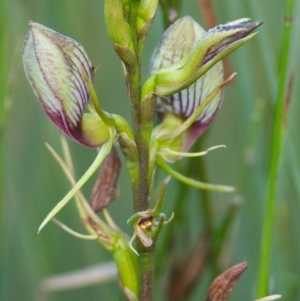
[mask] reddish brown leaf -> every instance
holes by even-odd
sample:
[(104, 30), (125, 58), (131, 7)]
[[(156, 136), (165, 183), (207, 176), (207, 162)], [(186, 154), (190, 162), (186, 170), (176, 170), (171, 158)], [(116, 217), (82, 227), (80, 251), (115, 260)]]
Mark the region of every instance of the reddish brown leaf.
[(111, 201), (116, 198), (118, 194), (117, 191), (117, 182), (121, 166), (121, 162), (118, 156), (116, 149), (113, 147), (109, 155), (106, 157), (101, 166), (99, 175), (97, 180), (93, 188), (91, 198), (90, 204), (93, 210), (97, 212), (108, 206)]
[(206, 301), (223, 301), (227, 300), (239, 278), (245, 270), (247, 268), (247, 264), (246, 262), (242, 262), (228, 269), (217, 277), (213, 282), (210, 287), (207, 294)]

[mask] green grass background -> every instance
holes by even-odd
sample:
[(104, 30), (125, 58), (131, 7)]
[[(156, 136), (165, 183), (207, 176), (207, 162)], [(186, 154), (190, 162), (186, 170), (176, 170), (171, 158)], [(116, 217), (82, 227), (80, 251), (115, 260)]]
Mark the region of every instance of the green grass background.
[[(44, 145), (45, 140), (60, 151), (59, 132), (46, 117), (34, 95), (24, 74), (21, 59), (22, 45), (28, 29), (28, 20), (34, 20), (75, 39), (84, 46), (94, 65), (100, 65), (95, 80), (95, 88), (105, 110), (121, 115), (130, 120), (129, 106), (120, 62), (106, 34), (103, 13), (103, 0), (0, 0), (0, 64), (1, 130), (1, 186), (2, 191), (1, 210), (1, 235), (2, 257), (1, 300), (35, 300), (40, 281), (52, 275), (79, 269), (112, 259), (111, 255), (105, 252), (96, 242), (80, 240), (70, 236), (51, 223), (37, 236), (37, 228), (47, 214), (69, 189), (68, 182)], [(214, 226), (218, 225), (232, 201), (238, 199), (241, 204), (235, 215), (230, 231), (226, 237), (221, 258), (217, 264), (224, 269), (245, 259), (250, 266), (239, 282), (230, 300), (255, 300), (260, 256), (260, 243), (265, 210), (275, 103), (278, 84), (278, 63), (284, 23), (284, 0), (236, 0), (218, 1), (213, 2), (219, 24), (245, 17), (265, 22), (254, 39), (231, 55), (229, 59), (232, 69), (238, 73), (232, 85), (226, 87), (224, 103), (209, 131), (200, 138), (202, 149), (224, 143), (228, 149), (219, 149), (200, 159), (182, 160), (175, 168), (186, 173), (189, 160), (193, 160), (193, 171), (201, 178), (196, 165), (204, 165), (209, 182), (237, 186), (237, 192), (233, 194), (210, 193), (211, 222)], [(300, 126), (299, 76), (300, 42), (299, 36), (300, 26), (300, 1), (296, 0), (293, 13), (291, 45), (289, 56), (288, 77), (294, 72), (294, 82), (277, 187), (276, 215), (274, 221), (271, 266), (270, 292), (283, 294), (283, 300), (290, 301), (300, 298)], [(203, 231), (205, 216), (200, 196), (195, 189), (190, 189), (181, 202), (180, 222), (174, 228), (172, 248), (158, 260), (163, 263), (164, 272), (160, 283), (157, 287), (155, 300), (164, 300), (164, 288), (168, 278), (168, 267), (169, 259), (188, 252)], [(52, 293), (47, 300), (123, 300), (116, 281), (86, 288)], [(116, 222), (131, 236), (132, 230), (125, 222), (132, 215), (132, 201), (130, 184), (124, 163), (120, 179), (121, 196), (110, 206), (110, 211)], [(151, 54), (163, 31), (162, 17), (160, 11), (149, 35), (144, 55), (144, 73), (146, 78)], [(92, 162), (95, 151), (70, 143), (78, 178)], [(59, 215), (59, 219), (78, 231), (84, 232), (72, 201)], [(212, 276), (212, 270), (209, 265), (198, 286), (188, 300), (205, 300), (204, 295)], [(173, 210), (180, 185), (173, 179), (168, 188), (164, 210), (168, 216)], [(188, 14), (201, 23), (202, 19), (199, 6), (195, 0), (183, 0), (182, 15)], [(88, 197), (93, 184), (91, 179), (83, 190)], [(158, 250), (166, 237), (165, 228), (158, 242)], [(253, 117), (259, 115), (258, 121)]]

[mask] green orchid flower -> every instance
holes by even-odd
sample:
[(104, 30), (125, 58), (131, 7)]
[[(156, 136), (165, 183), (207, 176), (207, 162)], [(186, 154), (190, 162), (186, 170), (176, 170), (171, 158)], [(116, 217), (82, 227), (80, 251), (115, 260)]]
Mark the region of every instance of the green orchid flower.
[(23, 62), (26, 75), (33, 90), (44, 110), (54, 124), (70, 138), (75, 141), (88, 147), (96, 147), (100, 146), (109, 140), (109, 130), (106, 124), (93, 107), (89, 106), (90, 112), (84, 112), (89, 104), (90, 96), (89, 90), (87, 86), (87, 81), (93, 82), (94, 69), (83, 47), (76, 41), (42, 25), (34, 22), (29, 22), (29, 32), (25, 40), (23, 51)]

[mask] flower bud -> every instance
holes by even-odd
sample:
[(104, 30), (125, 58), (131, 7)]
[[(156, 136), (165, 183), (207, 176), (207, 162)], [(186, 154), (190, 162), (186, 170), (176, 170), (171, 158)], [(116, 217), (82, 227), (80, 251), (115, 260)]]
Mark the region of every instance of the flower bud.
[(126, 16), (124, 16), (124, 11), (126, 14), (125, 4), (120, 0), (105, 0), (105, 7), (104, 11), (107, 31), (110, 38), (113, 43), (118, 45), (133, 50), (132, 37), (132, 31), (126, 19)]
[(137, 28), (139, 35), (140, 38), (145, 39), (146, 36), (153, 22), (155, 16), (158, 3), (158, 0), (144, 0), (142, 1), (141, 1), (139, 6), (138, 13)]
[[(163, 120), (164, 126), (160, 126), (160, 132), (164, 127), (164, 132), (171, 131), (170, 127), (174, 129), (178, 127), (204, 102), (206, 98), (216, 87), (222, 83), (223, 79), (223, 67), (222, 62), (219, 62), (192, 84), (185, 89), (172, 95), (161, 98), (157, 98), (157, 113)], [(152, 58), (151, 74), (155, 74), (167, 67), (178, 62), (188, 54), (191, 50), (196, 41), (200, 39), (205, 33), (204, 29), (190, 17), (184, 17), (175, 22), (164, 34)], [(222, 91), (220, 91), (196, 119), (189, 131), (193, 136), (186, 135), (184, 143), (180, 139), (172, 142), (172, 148), (180, 151), (187, 150), (194, 141), (208, 126), (214, 117), (222, 101)], [(165, 153), (165, 159), (171, 162), (173, 157), (168, 159)]]
[(93, 69), (90, 61), (83, 47), (76, 41), (35, 22), (29, 22), (29, 32), (25, 40), (22, 57), (26, 75), (37, 97), (46, 113), (57, 127), (73, 140), (86, 146), (93, 147), (99, 146), (106, 142), (109, 138), (109, 131), (103, 121), (95, 111), (88, 113), (83, 113), (88, 104), (90, 96), (87, 87), (85, 77), (92, 83), (93, 77)]
[[(159, 96), (157, 100), (157, 112), (163, 121), (155, 135), (164, 137), (166, 128), (170, 131), (172, 126), (174, 130), (191, 117), (200, 106), (204, 106), (199, 115), (193, 117), (193, 121), (184, 134), (170, 142), (168, 147), (177, 152), (187, 150), (206, 129), (212, 121), (222, 102), (223, 94), (222, 88), (224, 84), (223, 79), (223, 67), (221, 59), (243, 44), (252, 37), (249, 33), (262, 23), (255, 23), (243, 24), (249, 19), (241, 19), (224, 25), (220, 25), (206, 32), (203, 28), (190, 17), (182, 17), (167, 29), (154, 53), (151, 63), (150, 72), (151, 76), (145, 86), (155, 89), (155, 94)], [(173, 154), (170, 158), (164, 151), (164, 159), (171, 162), (177, 159)], [(205, 101), (214, 93), (214, 97), (205, 106)]]
[[(262, 24), (262, 22), (246, 23), (245, 22), (250, 20), (245, 18), (223, 25), (219, 25), (213, 28), (197, 39), (194, 39), (194, 43), (188, 52), (183, 55), (179, 51), (186, 46), (179, 46), (176, 43), (176, 49), (178, 52), (174, 52), (174, 55), (180, 56), (180, 60), (176, 63), (171, 64), (167, 67), (160, 69), (155, 76), (155, 92), (160, 96), (168, 96), (177, 92), (189, 86), (194, 82), (220, 60), (241, 46), (254, 36), (256, 33), (250, 34), (253, 30)], [(184, 31), (179, 29), (186, 23), (197, 23), (192, 20), (188, 22), (185, 20), (191, 17), (185, 17), (175, 22), (173, 26), (168, 29), (164, 36), (167, 40), (169, 35), (175, 29), (177, 33), (181, 31), (181, 35), (186, 33)], [(188, 35), (192, 34), (195, 25), (185, 27), (189, 28), (186, 34)], [(162, 42), (163, 46), (166, 43)]]

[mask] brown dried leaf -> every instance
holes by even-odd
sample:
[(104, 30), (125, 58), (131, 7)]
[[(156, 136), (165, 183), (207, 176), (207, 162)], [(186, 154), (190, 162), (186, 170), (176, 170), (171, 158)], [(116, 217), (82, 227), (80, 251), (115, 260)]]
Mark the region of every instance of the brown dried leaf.
[(246, 262), (242, 262), (228, 269), (217, 277), (213, 282), (210, 287), (207, 294), (206, 301), (223, 301), (227, 300), (239, 278), (245, 270), (247, 268), (247, 264)]
[(98, 212), (109, 205), (110, 202), (115, 199), (118, 195), (117, 182), (120, 171), (121, 166), (121, 162), (119, 158), (118, 154), (114, 146), (111, 151), (107, 157), (106, 157), (101, 166), (99, 175), (95, 184), (93, 188), (90, 200), (90, 204), (92, 208), (95, 212)]

